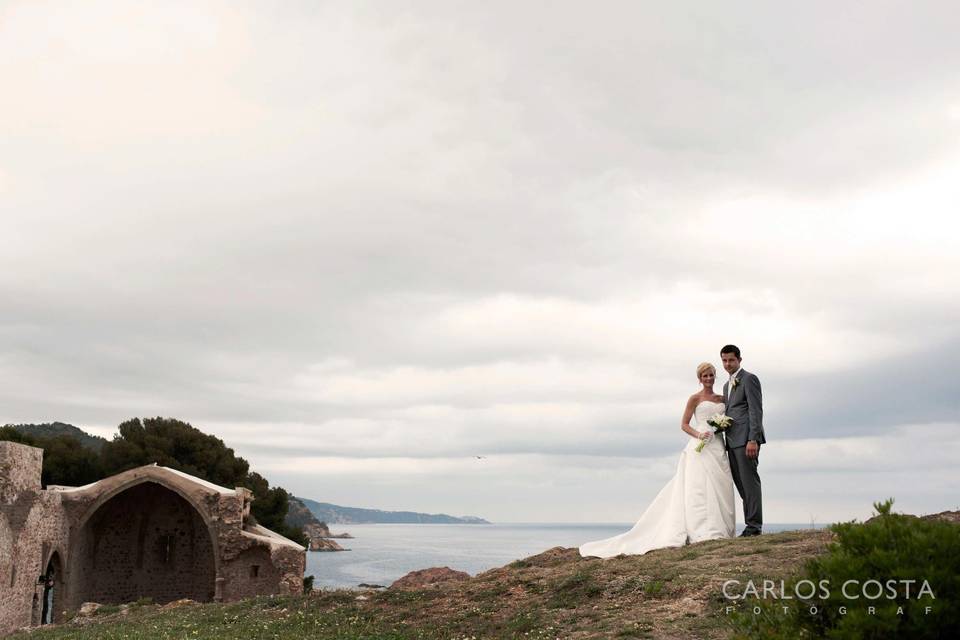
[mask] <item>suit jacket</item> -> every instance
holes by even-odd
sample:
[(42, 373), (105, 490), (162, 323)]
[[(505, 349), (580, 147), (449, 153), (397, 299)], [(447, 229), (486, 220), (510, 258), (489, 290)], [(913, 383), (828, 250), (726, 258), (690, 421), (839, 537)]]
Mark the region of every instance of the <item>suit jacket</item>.
[(763, 415), (761, 385), (757, 376), (745, 370), (741, 369), (738, 375), (739, 382), (732, 391), (728, 389), (729, 382), (725, 383), (723, 389), (723, 395), (726, 406), (725, 413), (731, 418), (733, 423), (725, 432), (726, 447), (730, 449), (744, 447), (749, 439), (761, 444), (766, 443), (763, 426)]

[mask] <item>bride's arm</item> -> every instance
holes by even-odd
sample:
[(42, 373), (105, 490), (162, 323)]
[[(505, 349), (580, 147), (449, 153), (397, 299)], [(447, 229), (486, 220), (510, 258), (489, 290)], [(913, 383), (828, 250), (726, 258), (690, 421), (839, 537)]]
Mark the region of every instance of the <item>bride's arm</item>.
[(691, 396), (687, 403), (686, 407), (684, 411), (681, 423), (681, 429), (690, 436), (695, 438), (702, 439), (706, 437), (707, 432), (701, 432), (693, 428), (690, 424), (690, 420), (694, 413), (697, 404), (697, 400), (696, 396)]

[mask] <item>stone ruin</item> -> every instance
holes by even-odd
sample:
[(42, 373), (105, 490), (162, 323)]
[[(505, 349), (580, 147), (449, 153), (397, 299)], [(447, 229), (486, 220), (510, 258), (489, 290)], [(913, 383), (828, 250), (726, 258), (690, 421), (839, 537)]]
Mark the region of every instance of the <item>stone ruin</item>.
[(82, 487), (41, 486), (42, 449), (5, 441), (0, 442), (0, 635), (24, 627), (61, 621), (84, 602), (118, 604), (148, 598), (159, 604), (186, 598), (200, 602), (236, 600), (259, 595), (302, 593), (305, 562), (305, 547), (254, 523), (249, 513), (253, 494), (246, 488), (227, 489), (167, 467), (152, 465), (135, 468)]

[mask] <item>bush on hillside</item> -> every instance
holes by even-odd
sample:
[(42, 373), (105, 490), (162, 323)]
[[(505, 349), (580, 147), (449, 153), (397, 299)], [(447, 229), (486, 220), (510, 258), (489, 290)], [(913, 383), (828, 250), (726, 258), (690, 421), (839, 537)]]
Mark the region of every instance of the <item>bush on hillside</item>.
[[(798, 589), (797, 582), (807, 580), (818, 586), (828, 580), (826, 589), (818, 589), (812, 598), (744, 600), (731, 616), (737, 638), (792, 639), (806, 637), (820, 637), (841, 639), (936, 638), (955, 637), (960, 628), (960, 526), (938, 520), (928, 520), (891, 512), (893, 499), (873, 504), (878, 515), (864, 523), (850, 522), (831, 525), (836, 537), (824, 555), (808, 561), (802, 573), (784, 587), (785, 593), (794, 597), (798, 591), (805, 595), (813, 591), (806, 583)], [(919, 595), (924, 579), (933, 595)], [(864, 584), (871, 580), (879, 581), (882, 590), (872, 584), (864, 589)], [(849, 583), (847, 591), (853, 598), (845, 597), (842, 587)], [(754, 605), (760, 608), (760, 614), (754, 613)], [(888, 588), (888, 581), (894, 581), (892, 589)], [(905, 580), (915, 580), (908, 587)]]
[(262, 475), (249, 471), (249, 462), (238, 456), (217, 437), (204, 433), (190, 424), (173, 418), (154, 417), (145, 419), (133, 418), (120, 424), (117, 436), (97, 449), (82, 445), (73, 435), (57, 435), (49, 437), (24, 433), (11, 426), (0, 427), (0, 439), (32, 445), (44, 449), (42, 485), (81, 486), (130, 469), (154, 463), (173, 468), (228, 488), (240, 486), (250, 489), (255, 497), (250, 509), (256, 522), (305, 546), (309, 541), (300, 528), (288, 526), (284, 521), (288, 511), (289, 493), (281, 487), (272, 487)]
[(23, 433), (12, 426), (0, 427), (0, 440), (16, 442), (44, 449), (41, 480), (43, 486), (55, 485), (80, 486), (94, 482), (106, 476), (105, 475), (99, 454), (90, 448), (81, 446), (73, 436), (59, 435), (48, 437)]

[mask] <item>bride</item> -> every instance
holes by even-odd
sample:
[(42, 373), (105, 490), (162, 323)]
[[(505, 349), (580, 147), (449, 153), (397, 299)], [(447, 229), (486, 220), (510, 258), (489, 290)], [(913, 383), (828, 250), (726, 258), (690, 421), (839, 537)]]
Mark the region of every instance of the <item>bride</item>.
[[(657, 548), (681, 546), (687, 543), (734, 536), (735, 523), (734, 500), (734, 484), (722, 437), (716, 436), (706, 422), (712, 414), (724, 411), (723, 397), (713, 391), (716, 369), (710, 363), (702, 363), (696, 370), (702, 389), (687, 401), (680, 428), (691, 437), (681, 453), (676, 473), (661, 490), (629, 531), (603, 540), (588, 542), (579, 547), (581, 556), (611, 557), (621, 554), (642, 554)], [(707, 441), (700, 453), (695, 449), (702, 440)], [(695, 417), (698, 430), (690, 425), (690, 417)]]

